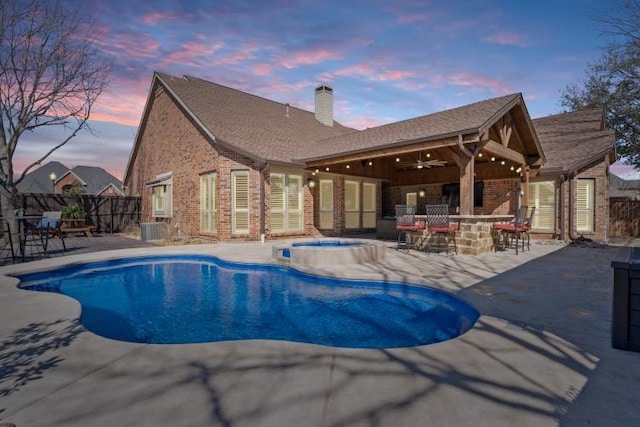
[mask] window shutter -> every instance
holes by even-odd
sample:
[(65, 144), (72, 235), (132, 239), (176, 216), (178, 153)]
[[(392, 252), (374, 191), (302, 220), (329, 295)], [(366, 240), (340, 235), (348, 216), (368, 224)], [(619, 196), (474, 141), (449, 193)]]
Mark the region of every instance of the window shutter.
[(303, 229), (302, 218), (302, 176), (296, 175), (288, 175), (287, 200), (287, 211), (288, 215), (287, 226), (289, 231), (300, 231)]
[(285, 231), (285, 213), (284, 209), (285, 189), (285, 175), (273, 173), (270, 175), (271, 189), (271, 210), (270, 214), (271, 218), (271, 231), (276, 233)]
[(232, 201), (233, 205), (232, 224), (232, 232), (236, 234), (249, 234), (249, 173), (246, 171), (234, 171), (232, 174), (232, 184), (233, 194)]
[(376, 185), (372, 183), (363, 183), (363, 228), (376, 228)]
[(216, 191), (217, 173), (210, 173), (212, 174), (202, 175), (200, 181), (200, 228), (202, 232), (210, 232), (214, 233), (217, 231), (216, 224), (217, 215), (216, 200)]
[(533, 220), (532, 229), (538, 230), (553, 231), (555, 230), (555, 183), (552, 181), (544, 181), (542, 182), (533, 182), (529, 184), (530, 197), (533, 199), (536, 210)]
[(576, 196), (576, 231), (590, 232), (594, 231), (594, 181), (590, 179), (577, 179)]
[(320, 180), (320, 229), (334, 229), (334, 224), (333, 222), (334, 214), (333, 180)]
[(360, 228), (360, 214), (359, 191), (359, 182), (353, 181), (345, 181), (345, 229), (351, 229)]

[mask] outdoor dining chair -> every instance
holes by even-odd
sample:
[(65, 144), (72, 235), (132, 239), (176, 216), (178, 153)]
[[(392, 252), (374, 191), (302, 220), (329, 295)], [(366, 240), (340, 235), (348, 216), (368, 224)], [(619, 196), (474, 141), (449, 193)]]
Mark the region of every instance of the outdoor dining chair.
[[(508, 223), (494, 223), (493, 228), (499, 232), (498, 239), (502, 247), (515, 247), (516, 253), (518, 255), (519, 244), (522, 240), (522, 249), (524, 252), (525, 242), (522, 235), (525, 234), (527, 238), (527, 245), (529, 245), (529, 237), (528, 233), (529, 227), (527, 220), (528, 205), (522, 205), (517, 211), (514, 219)], [(532, 212), (532, 214), (530, 218), (534, 217)]]
[(63, 247), (63, 251), (67, 252), (63, 234), (60, 232), (61, 222), (61, 211), (53, 211), (49, 212), (43, 212), (42, 217), (38, 219), (36, 223), (24, 222), (24, 240), (22, 248), (22, 252), (23, 261), (26, 256), (26, 247), (37, 247), (42, 249), (42, 253), (46, 256), (50, 255), (48, 249), (50, 239), (56, 236), (60, 237)]
[(415, 217), (417, 208), (415, 205), (395, 205), (396, 215), (396, 229), (398, 230), (397, 249), (403, 249), (407, 251), (415, 247), (413, 240), (413, 233), (425, 228), (423, 224), (417, 222)]
[(426, 205), (427, 229), (430, 235), (427, 241), (425, 249), (429, 252), (434, 249), (438, 251), (444, 250), (448, 253), (452, 243), (454, 252), (457, 254), (456, 234), (460, 227), (460, 222), (451, 222), (449, 216), (449, 206), (446, 204), (438, 205)]

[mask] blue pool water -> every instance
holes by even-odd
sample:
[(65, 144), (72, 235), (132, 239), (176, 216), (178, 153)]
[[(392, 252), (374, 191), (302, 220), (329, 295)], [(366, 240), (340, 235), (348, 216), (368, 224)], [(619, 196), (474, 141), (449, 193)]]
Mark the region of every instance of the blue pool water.
[(287, 267), (230, 263), (211, 256), (165, 256), (137, 258), (86, 264), (47, 272), (20, 276), (22, 288), (36, 291), (57, 292), (74, 298), (82, 304), (81, 322), (88, 330), (108, 338), (139, 343), (192, 343), (255, 339), (285, 340), (339, 347), (368, 348), (387, 348), (423, 345), (451, 339), (469, 330), (480, 315), (474, 308), (451, 295), (428, 288), (396, 283), (341, 280), (303, 274)]

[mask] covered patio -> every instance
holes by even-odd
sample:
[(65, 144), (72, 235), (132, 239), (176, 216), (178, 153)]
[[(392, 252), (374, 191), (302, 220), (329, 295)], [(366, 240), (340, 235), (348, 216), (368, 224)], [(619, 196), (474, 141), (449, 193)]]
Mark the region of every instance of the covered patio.
[(485, 233), (490, 222), (500, 215), (513, 215), (519, 206), (529, 204), (528, 184), (531, 177), (535, 176), (545, 160), (543, 153), (521, 94), (514, 94), (426, 116), (385, 125), (349, 135), (322, 141), (310, 157), (304, 160), (311, 180), (319, 180), (334, 174), (379, 180), (382, 184), (377, 209), (379, 219), (395, 215), (394, 206), (400, 204), (416, 204), (418, 214), (424, 213), (425, 205), (448, 204), (451, 215), (460, 215), (466, 234), (460, 235), (464, 253), (475, 254), (490, 250), (486, 243), (474, 246), (473, 241), (478, 240), (478, 233)]

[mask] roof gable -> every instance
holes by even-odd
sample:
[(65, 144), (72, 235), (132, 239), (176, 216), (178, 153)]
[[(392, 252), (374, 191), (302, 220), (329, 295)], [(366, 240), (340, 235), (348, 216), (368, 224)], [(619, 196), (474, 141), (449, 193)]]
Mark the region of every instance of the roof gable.
[(547, 161), (541, 169), (541, 174), (561, 171), (574, 172), (598, 159), (608, 155), (612, 157), (615, 152), (615, 135), (613, 131), (604, 130), (604, 109), (591, 109), (554, 115), (532, 120), (544, 151), (547, 155)]
[(318, 140), (356, 131), (335, 122), (333, 127), (324, 125), (315, 118), (315, 114), (289, 105), (280, 103), (224, 86), (193, 77), (187, 76), (180, 78), (156, 72), (159, 80), (181, 104), (203, 129), (213, 137), (216, 142), (226, 144), (259, 160), (293, 163), (295, 158), (299, 158)]

